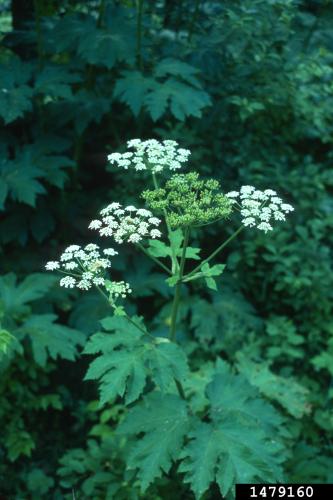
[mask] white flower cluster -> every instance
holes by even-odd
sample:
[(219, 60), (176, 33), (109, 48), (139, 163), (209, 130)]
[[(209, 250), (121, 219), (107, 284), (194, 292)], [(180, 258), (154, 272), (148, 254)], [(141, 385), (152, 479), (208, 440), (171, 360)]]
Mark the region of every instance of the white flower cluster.
[(128, 148), (133, 148), (135, 152), (113, 153), (107, 156), (111, 164), (115, 164), (120, 167), (126, 170), (131, 167), (137, 171), (146, 170), (151, 170), (154, 174), (167, 169), (174, 171), (180, 168), (184, 162), (188, 161), (190, 151), (182, 148), (178, 148), (178, 142), (171, 140), (165, 140), (161, 142), (154, 139), (143, 141), (139, 139), (134, 139), (127, 142)]
[(274, 190), (268, 189), (264, 191), (257, 190), (252, 186), (242, 186), (240, 192), (236, 191), (231, 191), (225, 195), (234, 203), (235, 207), (239, 209), (242, 216), (242, 225), (250, 227), (257, 227), (257, 229), (267, 232), (273, 229), (271, 222), (274, 221), (285, 221), (285, 215), (295, 209), (289, 204), (284, 203)]
[(50, 271), (57, 270), (68, 274), (60, 280), (60, 286), (67, 288), (72, 288), (77, 287), (83, 290), (89, 290), (93, 285), (100, 286), (105, 284), (104, 275), (105, 270), (111, 267), (111, 262), (108, 257), (115, 256), (118, 252), (111, 248), (103, 249), (103, 256), (97, 244), (90, 243), (83, 248), (78, 245), (72, 245), (67, 248), (60, 257), (60, 261), (51, 261), (46, 264), (45, 268)]
[(106, 284), (106, 288), (110, 295), (110, 300), (114, 302), (114, 301), (120, 297), (122, 298), (126, 298), (126, 296), (132, 292), (132, 291), (129, 284), (123, 281), (119, 281), (121, 282), (107, 282)]
[(101, 236), (113, 237), (116, 242), (120, 244), (126, 240), (131, 243), (139, 243), (145, 237), (149, 237), (153, 239), (161, 237), (161, 232), (156, 228), (162, 221), (155, 217), (149, 210), (143, 209), (138, 209), (133, 206), (122, 207), (119, 203), (113, 202), (99, 212), (102, 216), (101, 220), (93, 220), (89, 225), (89, 229), (98, 230)]

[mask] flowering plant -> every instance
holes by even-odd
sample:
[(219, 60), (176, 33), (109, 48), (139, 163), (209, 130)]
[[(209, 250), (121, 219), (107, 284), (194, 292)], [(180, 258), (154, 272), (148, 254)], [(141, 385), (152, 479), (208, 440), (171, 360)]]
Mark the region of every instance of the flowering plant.
[[(270, 189), (262, 191), (252, 186), (242, 186), (240, 190), (223, 193), (219, 182), (214, 179), (202, 179), (198, 172), (176, 173), (188, 160), (190, 151), (178, 147), (176, 141), (136, 140), (128, 141), (128, 148), (135, 150), (109, 155), (109, 161), (120, 169), (142, 171), (150, 176), (152, 186), (142, 192), (140, 198), (145, 201), (146, 207), (124, 206), (114, 201), (100, 211), (100, 217), (89, 224), (89, 228), (111, 243), (112, 247), (101, 249), (95, 242), (82, 247), (74, 244), (65, 249), (59, 260), (48, 262), (45, 269), (63, 273), (60, 286), (88, 290), (95, 285), (112, 308), (113, 314), (102, 321), (103, 331), (96, 333), (88, 342), (84, 352), (96, 355), (85, 378), (99, 380), (102, 405), (118, 397), (123, 398), (125, 405), (133, 404), (118, 431), (129, 435), (144, 434), (143, 440), (135, 444), (129, 456), (128, 466), (138, 470), (138, 477), (143, 491), (176, 461), (198, 498), (205, 492), (212, 481), (216, 480), (223, 495), (230, 494), (233, 484), (244, 478), (232, 460), (247, 461), (246, 478), (279, 480), (279, 447), (269, 442), (269, 432), (264, 433), (258, 422), (263, 417), (255, 412), (248, 416), (248, 422), (244, 425), (242, 410), (223, 407), (223, 394), (227, 397), (225, 382), (235, 389), (245, 406), (249, 396), (243, 381), (231, 374), (221, 361), (217, 361), (215, 369), (210, 375), (198, 411), (193, 382), (194, 372), (189, 368), (191, 357), (178, 332), (183, 286), (196, 281), (213, 290), (217, 289), (216, 279), (223, 273), (225, 265), (220, 263), (210, 264), (230, 242), (246, 228), (268, 233), (294, 209), (291, 205), (283, 202), (276, 192)], [(141, 317), (129, 316), (123, 301), (131, 292), (131, 284), (112, 278), (112, 261), (118, 254), (113, 245), (133, 245), (165, 273), (168, 286), (172, 289), (168, 336), (162, 336), (147, 329)], [(214, 224), (230, 224), (236, 212), (240, 213), (240, 224), (230, 236), (219, 243), (211, 254), (201, 259), (199, 255), (200, 249), (191, 246), (191, 237), (207, 225)], [(202, 458), (198, 454), (201, 447), (211, 441), (212, 467), (204, 466), (205, 476), (196, 480)], [(238, 441), (228, 427), (231, 416), (236, 422), (236, 435), (247, 436), (250, 429), (254, 437), (249, 446)], [(270, 464), (263, 458), (258, 458), (258, 451), (263, 442), (267, 445)], [(237, 457), (230, 456), (230, 445), (237, 440)], [(157, 439), (161, 425), (166, 432), (166, 438)], [(200, 261), (196, 266), (189, 266), (192, 260)], [(220, 438), (216, 441), (212, 438), (213, 432)], [(263, 406), (263, 414), (270, 409)]]

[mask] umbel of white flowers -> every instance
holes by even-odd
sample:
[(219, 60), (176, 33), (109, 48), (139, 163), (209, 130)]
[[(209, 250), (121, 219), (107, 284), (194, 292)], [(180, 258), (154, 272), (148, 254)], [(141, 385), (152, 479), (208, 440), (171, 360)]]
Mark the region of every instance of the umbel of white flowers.
[(265, 232), (271, 231), (273, 229), (272, 224), (275, 221), (285, 221), (285, 215), (295, 209), (289, 204), (284, 203), (274, 190), (268, 189), (264, 191), (258, 190), (252, 186), (242, 186), (239, 192), (237, 191), (232, 191), (226, 194), (226, 195), (232, 202), (235, 208), (241, 213), (242, 219), (241, 221), (244, 226), (249, 227), (254, 227)]
[(139, 139), (133, 139), (127, 142), (127, 147), (135, 151), (128, 151), (122, 154), (116, 152), (107, 156), (110, 163), (126, 170), (131, 168), (137, 171), (148, 170), (157, 173), (166, 170), (174, 171), (180, 169), (183, 163), (187, 162), (191, 152), (186, 149), (178, 147), (178, 142), (171, 140), (165, 140), (161, 142), (154, 139), (143, 141)]
[(100, 236), (112, 237), (116, 243), (121, 244), (125, 241), (132, 243), (139, 243), (142, 239), (146, 237), (154, 239), (161, 237), (161, 232), (156, 228), (162, 221), (158, 218), (153, 216), (152, 212), (146, 209), (138, 209), (133, 206), (122, 207), (119, 203), (113, 202), (99, 212), (102, 216), (101, 220), (95, 219), (89, 224), (89, 228), (95, 230), (99, 231)]
[(101, 252), (98, 245), (90, 243), (83, 248), (78, 245), (71, 245), (67, 247), (60, 257), (60, 261), (50, 261), (46, 264), (45, 268), (50, 271), (59, 271), (66, 275), (60, 279), (60, 286), (67, 288), (78, 288), (82, 290), (88, 290), (94, 285), (98, 287), (107, 285), (108, 292), (115, 297), (113, 298), (123, 297), (131, 292), (129, 285), (124, 282), (110, 282), (105, 279), (105, 271), (111, 267), (110, 258), (119, 253), (112, 248), (106, 248)]

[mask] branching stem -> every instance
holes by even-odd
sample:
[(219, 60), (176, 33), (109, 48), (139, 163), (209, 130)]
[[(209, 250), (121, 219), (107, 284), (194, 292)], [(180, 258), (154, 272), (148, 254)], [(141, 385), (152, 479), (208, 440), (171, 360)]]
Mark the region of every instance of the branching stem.
[(244, 226), (242, 226), (236, 230), (233, 234), (218, 247), (212, 253), (188, 274), (183, 277), (187, 279), (196, 273), (200, 270), (202, 266), (210, 261), (218, 254), (235, 238), (237, 237), (244, 228)]

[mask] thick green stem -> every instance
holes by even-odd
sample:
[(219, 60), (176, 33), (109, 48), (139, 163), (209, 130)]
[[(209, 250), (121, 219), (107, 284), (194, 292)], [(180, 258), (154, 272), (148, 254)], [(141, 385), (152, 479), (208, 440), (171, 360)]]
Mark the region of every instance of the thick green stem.
[[(179, 267), (178, 260), (174, 249), (172, 243), (171, 245), (171, 253), (172, 269), (172, 273), (176, 273), (178, 271)], [(165, 209), (163, 209), (163, 213), (167, 228), (170, 244), (171, 242), (171, 237), (170, 239), (171, 232), (172, 232), (167, 213)], [(153, 182), (155, 190), (159, 189), (159, 187), (155, 173), (152, 173)]]
[(137, 244), (138, 248), (146, 255), (152, 260), (160, 267), (169, 274), (171, 274), (171, 270), (166, 266), (158, 259), (149, 254), (149, 253), (141, 244)]
[(179, 268), (179, 278), (177, 283), (175, 286), (175, 293), (173, 302), (172, 307), (171, 317), (170, 332), (169, 337), (171, 341), (175, 341), (176, 335), (177, 316), (180, 303), (180, 295), (182, 280), (183, 275), (184, 271), (186, 256), (186, 250), (188, 245), (190, 229), (188, 226), (185, 230), (184, 239), (182, 253)]
[(190, 277), (199, 271), (203, 265), (207, 263), (211, 260), (227, 246), (244, 228), (244, 226), (242, 226), (236, 230), (229, 238), (218, 247), (217, 248), (212, 254), (204, 260), (195, 268), (187, 275), (186, 274), (185, 278), (189, 278)]

